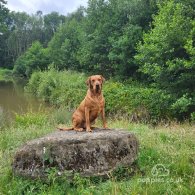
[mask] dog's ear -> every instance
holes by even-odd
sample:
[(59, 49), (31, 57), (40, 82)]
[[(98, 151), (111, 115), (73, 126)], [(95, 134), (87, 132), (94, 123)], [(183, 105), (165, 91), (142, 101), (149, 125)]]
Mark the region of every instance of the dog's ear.
[(103, 84), (105, 82), (105, 78), (101, 75), (100, 75), (102, 79)]
[(88, 79), (86, 81), (87, 86), (89, 87), (91, 84), (91, 77), (88, 77)]

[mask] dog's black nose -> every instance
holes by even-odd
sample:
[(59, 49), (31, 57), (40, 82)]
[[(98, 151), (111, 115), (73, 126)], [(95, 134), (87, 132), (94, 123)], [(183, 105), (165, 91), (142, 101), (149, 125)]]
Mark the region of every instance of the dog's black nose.
[(96, 84), (96, 88), (99, 88), (99, 84)]

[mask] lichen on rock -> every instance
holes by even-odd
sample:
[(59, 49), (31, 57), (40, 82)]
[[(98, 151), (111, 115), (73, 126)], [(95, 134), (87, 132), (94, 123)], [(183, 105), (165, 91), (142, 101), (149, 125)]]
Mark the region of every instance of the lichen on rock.
[(74, 173), (79, 173), (84, 176), (92, 176), (105, 175), (114, 170), (119, 166), (129, 167), (134, 162), (137, 157), (138, 149), (138, 141), (134, 134), (128, 131), (112, 129), (111, 130), (101, 129), (96, 129), (91, 133), (87, 132), (65, 131), (57, 131), (40, 138), (28, 142), (16, 151), (13, 163), (13, 170), (15, 174), (34, 178), (46, 176), (46, 169), (54, 167), (61, 173), (65, 172)]

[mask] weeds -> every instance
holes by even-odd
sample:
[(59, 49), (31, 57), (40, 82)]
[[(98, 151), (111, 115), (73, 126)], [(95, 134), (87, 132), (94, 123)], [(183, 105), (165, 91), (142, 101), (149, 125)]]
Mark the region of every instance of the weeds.
[[(135, 133), (139, 140), (140, 144), (139, 156), (134, 166), (129, 168), (119, 167), (113, 174), (109, 175), (108, 179), (104, 178), (82, 178), (77, 173), (71, 181), (67, 178), (66, 174), (61, 175), (54, 169), (48, 169), (48, 179), (44, 180), (32, 180), (16, 176), (12, 174), (11, 165), (12, 159), (17, 147), (29, 140), (36, 138), (53, 131), (56, 124), (61, 120), (60, 113), (64, 114), (65, 110), (61, 108), (49, 113), (41, 113), (35, 117), (33, 113), (29, 113), (25, 115), (18, 115), (16, 121), (9, 127), (4, 126), (0, 131), (0, 192), (3, 194), (47, 194), (91, 194), (142, 194), (194, 194), (195, 190), (194, 181), (195, 181), (194, 166), (195, 160), (194, 156), (195, 146), (194, 142), (195, 132), (194, 126), (173, 124), (166, 127), (161, 126), (153, 128), (148, 125), (141, 124), (129, 123), (128, 119), (109, 119), (108, 124), (110, 128), (123, 128), (131, 131)], [(163, 176), (154, 174), (154, 168), (161, 164), (169, 173)], [(96, 125), (101, 126), (100, 120)]]

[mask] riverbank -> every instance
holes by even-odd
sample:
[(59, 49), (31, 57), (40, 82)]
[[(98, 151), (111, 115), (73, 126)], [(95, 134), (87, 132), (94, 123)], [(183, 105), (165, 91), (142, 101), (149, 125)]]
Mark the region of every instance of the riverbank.
[[(147, 122), (148, 118), (148, 108), (157, 109), (162, 108), (160, 102), (167, 96), (161, 96), (161, 93), (152, 88), (148, 88), (132, 81), (123, 84), (112, 80), (107, 81), (104, 86), (104, 93), (107, 103), (108, 126), (111, 128), (122, 128), (135, 133), (139, 140), (140, 144), (139, 155), (137, 160), (133, 167), (128, 169), (120, 168), (107, 179), (91, 178), (81, 178), (76, 174), (71, 184), (66, 178), (66, 176), (58, 177), (55, 169), (48, 170), (48, 179), (44, 181), (40, 180), (31, 180), (13, 175), (11, 167), (13, 156), (17, 148), (29, 140), (40, 137), (53, 131), (58, 124), (65, 124), (65, 126), (70, 126), (72, 112), (66, 110), (75, 108), (86, 93), (85, 81), (87, 77), (86, 75), (73, 72), (59, 72), (55, 70), (50, 70), (45, 72), (38, 72), (33, 74), (26, 89), (27, 92), (32, 93), (41, 99), (54, 105), (51, 109), (43, 110), (41, 109), (36, 113), (29, 110), (26, 114), (17, 114), (14, 120), (8, 124), (1, 124), (0, 129), (0, 194), (57, 194), (61, 195), (66, 194), (128, 194), (195, 194), (195, 174), (194, 169), (195, 157), (194, 153), (195, 147), (195, 127), (187, 123), (181, 124), (175, 122), (163, 123), (153, 126), (149, 124), (144, 124), (139, 121)], [(159, 166), (165, 168), (159, 173), (154, 172)], [(147, 111), (139, 107), (141, 101), (141, 106), (146, 105)], [(101, 121), (98, 120), (96, 126), (101, 127)], [(135, 108), (138, 108), (136, 112)]]
[[(25, 87), (27, 81), (23, 79), (19, 78), (15, 78), (10, 75), (11, 76), (7, 75), (2, 79), (4, 80), (0, 80), (0, 127), (6, 123), (8, 123), (8, 124), (14, 119), (16, 114), (20, 114), (28, 112), (30, 110), (33, 112), (39, 112), (39, 108), (43, 108), (47, 109), (47, 105), (44, 102), (40, 101), (35, 97), (31, 94), (28, 94), (24, 93), (24, 85)], [(4, 73), (8, 71), (0, 71)]]
[[(194, 155), (195, 144), (194, 140), (195, 134), (195, 127), (188, 124), (180, 125), (174, 122), (169, 126), (158, 126), (154, 128), (149, 125), (130, 123), (128, 118), (119, 119), (117, 118), (108, 118), (108, 126), (111, 128), (122, 128), (134, 132), (138, 138), (140, 143), (140, 149), (138, 158), (134, 166), (134, 171), (132, 168), (126, 169), (120, 168), (117, 172), (109, 176), (109, 180), (94, 178), (81, 178), (76, 174), (72, 183), (68, 183), (65, 176), (58, 178), (55, 170), (50, 170), (48, 179), (44, 181), (38, 180), (31, 180), (15, 176), (12, 173), (11, 165), (13, 156), (17, 148), (27, 141), (39, 137), (55, 130), (55, 126), (61, 122), (69, 126), (71, 113), (62, 108), (58, 108), (51, 111), (35, 113), (30, 112), (23, 115), (17, 115), (15, 120), (7, 126), (0, 128), (0, 194), (60, 194), (118, 194), (194, 194), (195, 192), (194, 180), (195, 182), (194, 167), (195, 160)], [(155, 174), (154, 169), (159, 166), (166, 168), (161, 173)], [(97, 120), (97, 126), (101, 126), (101, 121)]]
[[(172, 97), (165, 91), (157, 89), (153, 87), (145, 86), (137, 82), (130, 80), (124, 82), (124, 83), (116, 81), (110, 79), (105, 82), (103, 86), (103, 91), (106, 101), (106, 113), (110, 115), (127, 116), (133, 120), (131, 121), (142, 122), (148, 122), (157, 123), (162, 120), (168, 120), (175, 117), (174, 112), (171, 107), (175, 100), (174, 97)], [(41, 72), (37, 72), (33, 73), (26, 87), (26, 91), (34, 95), (40, 99), (58, 107), (62, 105), (67, 107), (69, 109), (76, 108), (85, 96), (87, 89), (86, 81), (88, 77), (84, 74), (68, 71), (58, 71), (54, 69), (49, 69), (51, 70)]]
[(2, 81), (7, 80), (11, 80), (12, 78), (11, 79), (12, 75), (12, 70), (0, 68), (0, 81), (4, 80)]

